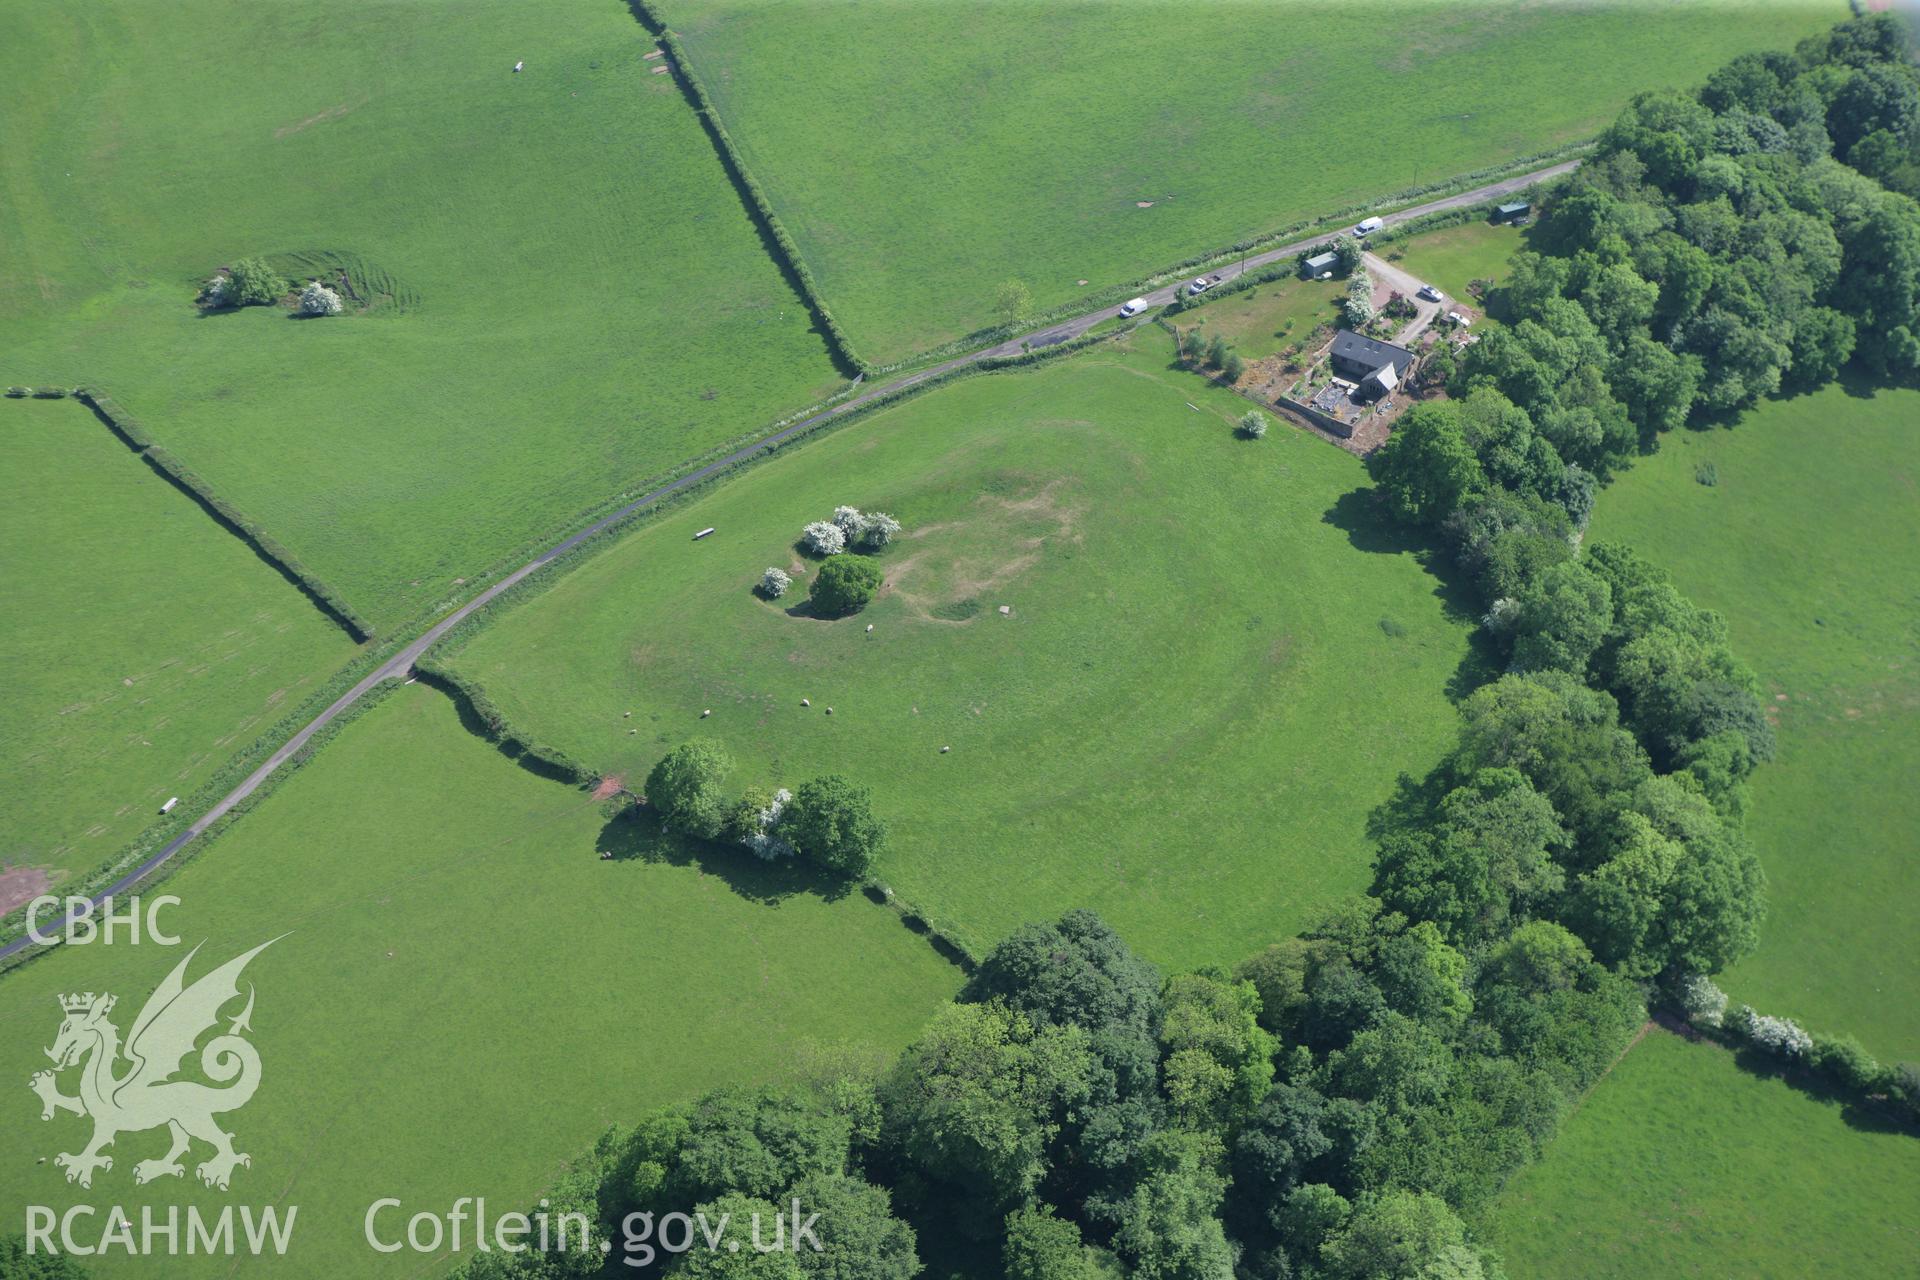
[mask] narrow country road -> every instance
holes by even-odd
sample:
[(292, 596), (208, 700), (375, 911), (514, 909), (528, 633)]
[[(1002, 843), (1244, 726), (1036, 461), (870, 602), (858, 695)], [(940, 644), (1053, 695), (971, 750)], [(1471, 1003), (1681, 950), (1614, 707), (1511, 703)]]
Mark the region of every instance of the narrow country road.
[[(225, 796), (166, 845), (89, 899), (94, 907), (140, 883), (249, 796), (319, 732), (384, 681), (406, 678), (421, 655), (454, 627), (538, 569), (627, 518), (797, 435), (881, 397), (988, 358), (1020, 354), (1025, 346), (1042, 347), (1068, 341), (1118, 314), (1118, 306), (1103, 308), (986, 349), (974, 351), (867, 390), (831, 408), (784, 427), (681, 478), (653, 490), (538, 555), (429, 628), (322, 711)], [(1504, 196), (1575, 169), (1576, 159), (1385, 215), (1386, 226)], [(1324, 234), (1258, 253), (1213, 272), (1224, 282), (1290, 257), (1329, 238)], [(1185, 284), (1183, 280), (1142, 295), (1153, 307), (1167, 304)], [(38, 943), (29, 934), (0, 946), (0, 961)], [(40, 932), (50, 939), (63, 932), (62, 925), (43, 920)]]

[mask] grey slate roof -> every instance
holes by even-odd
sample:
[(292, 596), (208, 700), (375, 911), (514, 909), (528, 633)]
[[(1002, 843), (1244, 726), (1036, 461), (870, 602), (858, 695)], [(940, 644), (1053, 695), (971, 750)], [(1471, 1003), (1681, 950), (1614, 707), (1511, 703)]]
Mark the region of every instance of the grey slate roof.
[(1335, 334), (1330, 353), (1335, 360), (1366, 367), (1369, 371), (1385, 366), (1392, 366), (1397, 377), (1402, 376), (1414, 361), (1414, 353), (1406, 348), (1368, 338), (1342, 328)]

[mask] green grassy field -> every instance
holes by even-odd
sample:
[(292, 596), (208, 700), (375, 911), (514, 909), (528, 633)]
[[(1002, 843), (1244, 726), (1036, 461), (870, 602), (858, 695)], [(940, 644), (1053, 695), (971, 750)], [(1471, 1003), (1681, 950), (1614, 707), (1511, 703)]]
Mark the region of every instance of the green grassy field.
[[(808, 404), (839, 385), (824, 344), (764, 248), (685, 99), (645, 56), (653, 44), (619, 0), (571, 0), (533, 7), (496, 0), (373, 0), (342, 11), (315, 0), (258, 5), (229, 0), (65, 6), (3, 0), (7, 136), (0, 166), (0, 382), (101, 384), (217, 491), (266, 528), (378, 626), (410, 617), (587, 509)], [(368, 313), (305, 323), (265, 307), (201, 318), (191, 299), (213, 269), (249, 254), (349, 254), (388, 296)]]
[[(1816, 395), (1762, 405), (1729, 431), (1676, 434), (1602, 495), (1596, 506), (1591, 536), (1630, 542), (1670, 570), (1684, 591), (1729, 618), (1736, 652), (1757, 670), (1776, 709), (1780, 755), (1756, 775), (1749, 828), (1771, 880), (1770, 909), (1759, 952), (1722, 979), (1734, 997), (1824, 1030), (1852, 1032), (1884, 1059), (1920, 1059), (1920, 953), (1912, 945), (1912, 915), (1918, 903), (1910, 862), (1920, 805), (1912, 780), (1920, 768), (1920, 507), (1913, 494), (1920, 475), (1920, 392), (1884, 390), (1861, 398), (1836, 385)], [(1700, 484), (1695, 471), (1708, 462), (1718, 469), (1717, 485)]]
[[(377, 1256), (362, 1241), (362, 1216), (385, 1195), (442, 1214), (458, 1196), (486, 1196), (494, 1213), (529, 1204), (605, 1125), (730, 1082), (782, 1078), (806, 1061), (808, 1044), (854, 1043), (890, 1055), (959, 987), (960, 975), (887, 911), (857, 897), (828, 904), (771, 876), (712, 869), (607, 824), (587, 794), (529, 774), (462, 728), (448, 699), (419, 685), (392, 693), (165, 887), (183, 902), (161, 918), (186, 944), (66, 948), (0, 980), (0, 1078), (7, 1080), (0, 1218), (17, 1231), (25, 1206), (195, 1204), (213, 1213), (226, 1204), (299, 1206), (293, 1249), (281, 1264), (248, 1264), (247, 1274), (415, 1277), (445, 1262), (411, 1253)], [(192, 944), (207, 940), (192, 976), (283, 933), (246, 971), (257, 992), (252, 1038), (264, 1063), (259, 1094), (222, 1120), (253, 1159), (225, 1194), (171, 1179), (136, 1188), (131, 1166), (164, 1150), (165, 1133), (123, 1134), (90, 1192), (66, 1184), (50, 1157), (84, 1142), (84, 1122), (66, 1114), (44, 1125), (26, 1083), (59, 1025), (58, 993), (109, 989), (121, 998), (113, 1018), (125, 1034), (147, 994)], [(89, 1264), (97, 1276), (229, 1275), (233, 1260), (125, 1261)], [(601, 861), (598, 848), (640, 855)]]
[(1920, 1245), (1912, 1206), (1920, 1178), (1920, 1144), (1909, 1134), (1856, 1123), (1840, 1106), (1741, 1068), (1727, 1051), (1654, 1030), (1625, 1057), (1571, 1118), (1540, 1162), (1517, 1175), (1493, 1215), (1491, 1235), (1513, 1280), (1636, 1280), (1651, 1276), (1716, 1280), (1795, 1280), (1810, 1275), (1911, 1277)]
[(1394, 262), (1423, 280), (1437, 285), (1451, 300), (1459, 300), (1478, 309), (1482, 304), (1467, 288), (1473, 279), (1503, 280), (1509, 258), (1523, 247), (1522, 231), (1510, 226), (1475, 222), (1425, 233), (1388, 245), (1389, 256), (1398, 251), (1402, 256)]
[(662, 0), (730, 129), (854, 341), (870, 360), (893, 360), (991, 324), (995, 289), (1008, 277), (1024, 279), (1043, 308), (1296, 221), (1578, 140), (1601, 128), (1635, 92), (1694, 83), (1733, 54), (1784, 47), (1848, 15), (1840, 3), (1558, 4), (1522, 2), (1444, 5), (1408, 0), (1356, 10), (1283, 2), (1035, 4), (1017, 0), (955, 6), (876, 0), (828, 6), (808, 0)]
[(170, 796), (188, 794), (353, 655), (355, 645), (292, 585), (113, 437), (87, 409), (69, 400), (0, 400), (0, 575), (7, 607), (0, 611), (0, 670), (6, 671), (8, 696), (0, 701), (0, 808), (7, 813), (0, 865), (19, 869), (0, 885), (0, 913), (10, 909), (45, 883), (88, 870), (124, 845)]
[(1244, 359), (1257, 361), (1307, 337), (1319, 323), (1339, 323), (1335, 303), (1345, 293), (1345, 280), (1313, 281), (1289, 279), (1252, 287), (1241, 293), (1227, 295), (1187, 315), (1176, 316), (1172, 322), (1183, 327), (1195, 322), (1203, 324), (1209, 334), (1221, 333)]
[[(602, 553), (481, 632), (453, 659), (520, 727), (636, 784), (669, 747), (700, 733), (725, 741), (742, 765), (735, 785), (841, 771), (871, 786), (896, 838), (878, 870), (903, 895), (982, 947), (1022, 922), (1081, 905), (1099, 910), (1142, 952), (1171, 965), (1226, 961), (1300, 926), (1331, 897), (1365, 887), (1370, 857), (1363, 819), (1403, 771), (1425, 772), (1454, 733), (1446, 689), (1468, 654), (1468, 622), (1450, 615), (1419, 561), (1376, 522), (1358, 460), (1282, 425), (1261, 442), (1237, 441), (1228, 427), (1247, 402), (1168, 368), (1170, 342), (1149, 328), (1135, 353), (1108, 348), (1038, 371), (967, 380), (797, 448)], [(803, 524), (842, 503), (897, 513), (908, 531), (882, 559), (888, 585), (864, 614), (832, 623), (792, 614), (749, 593), (768, 564), (802, 568), (791, 545)]]

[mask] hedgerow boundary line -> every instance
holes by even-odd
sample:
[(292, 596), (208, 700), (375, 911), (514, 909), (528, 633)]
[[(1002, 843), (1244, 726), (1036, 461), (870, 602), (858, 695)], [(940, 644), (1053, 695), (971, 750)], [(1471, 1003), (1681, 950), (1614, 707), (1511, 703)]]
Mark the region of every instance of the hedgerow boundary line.
[(835, 317), (797, 242), (788, 232), (765, 189), (747, 165), (685, 47), (648, 0), (626, 0), (631, 13), (662, 50), (674, 78), (703, 124), (725, 169), (765, 239), (773, 246), (776, 265), (796, 288), (820, 326), (837, 361), (868, 377), (900, 373), (1008, 342), (1035, 328), (1042, 328), (1124, 300), (1141, 291), (1155, 289), (1179, 277), (1266, 250), (1313, 231), (1331, 232), (1352, 217), (1396, 211), (1428, 196), (1446, 196), (1582, 156), (1595, 145), (1589, 138), (1374, 198), (1193, 255), (1142, 276), (1085, 295), (1032, 316), (1019, 325), (988, 326), (942, 345), (878, 366), (861, 355)]
[[(670, 507), (788, 444), (957, 379), (1065, 356), (1133, 329), (1090, 331), (1107, 317), (1101, 307), (1053, 330), (1037, 329), (1020, 342), (971, 351), (908, 374), (870, 392), (856, 384), (722, 453), (718, 449), (667, 472), (653, 488), (630, 500), (619, 494), (576, 516), (577, 532), (550, 546), (529, 541), (477, 577), (470, 594), (447, 599), (402, 625), (422, 627), (411, 640), (394, 639), (350, 663), (179, 806), (178, 816), (157, 822), (71, 887), (93, 901), (136, 884), (158, 882), (184, 861), (178, 853), (202, 836), (216, 833), (276, 783), (275, 771), (305, 759), (313, 742), (331, 739), (320, 732), (383, 681), (403, 678), (432, 645), (459, 635), (472, 615), (497, 599), (512, 604), (522, 598), (521, 585), (544, 567), (626, 529), (637, 515)], [(942, 923), (930, 920), (878, 885), (868, 895), (896, 906), (911, 928), (936, 934), (935, 946), (950, 946), (964, 958), (976, 950)], [(0, 922), (0, 973), (47, 948), (29, 947), (23, 908)], [(111, 424), (136, 449), (152, 443), (138, 423), (122, 415)], [(1472, 194), (1480, 201), (1500, 188), (1518, 189), (1557, 177), (1560, 166), (1531, 175), (1532, 183), (1499, 183)], [(66, 390), (18, 388), (8, 394), (66, 396)], [(478, 586), (523, 554), (528, 559), (487, 586)], [(1411, 216), (1423, 218), (1442, 211), (1426, 209)], [(542, 589), (543, 579), (527, 585), (529, 591)], [(195, 811), (207, 816), (189, 822)]]
[[(570, 756), (562, 750), (539, 743), (513, 725), (477, 682), (462, 676), (446, 665), (443, 654), (421, 658), (414, 667), (417, 680), (450, 698), (466, 727), (530, 773), (585, 791), (609, 775)], [(936, 953), (969, 976), (978, 965), (978, 950), (957, 937), (953, 928), (939, 921), (895, 893), (885, 882), (871, 876), (854, 885), (869, 902), (891, 909), (905, 928), (926, 940)], [(623, 785), (615, 798), (608, 799), (609, 817), (632, 817), (642, 809), (643, 796)], [(713, 848), (721, 857), (747, 856), (743, 850), (715, 841), (699, 841), (700, 846)]]
[(168, 484), (198, 505), (215, 523), (246, 545), (254, 554), (299, 591), (331, 621), (340, 626), (357, 645), (373, 638), (374, 628), (352, 608), (342, 595), (309, 569), (256, 521), (248, 517), (149, 435), (143, 426), (109, 395), (89, 384), (72, 390), (71, 398), (87, 408), (107, 430)]
[[(808, 436), (851, 422), (912, 395), (961, 378), (1057, 359), (1132, 332), (1130, 328), (1081, 337), (1030, 352), (958, 362), (817, 412), (649, 492), (543, 552), (476, 595), (410, 641), (395, 640), (345, 668), (217, 774), (180, 808), (181, 818), (152, 825), (73, 888), (72, 897), (84, 895), (95, 908), (105, 898), (134, 887), (162, 883), (301, 766), (387, 684), (407, 678), (435, 645), (466, 632), (476, 615), (495, 602), (515, 603), (524, 598), (523, 588), (541, 590), (559, 575), (540, 573), (637, 526), (640, 520), (675, 508), (737, 472)], [(884, 886), (864, 886), (869, 898), (893, 906), (909, 929), (924, 934), (945, 957), (966, 969), (973, 961), (974, 951)], [(26, 933), (26, 908), (19, 908), (0, 927), (0, 975), (59, 944), (38, 945)], [(526, 757), (561, 779), (591, 770), (558, 752), (532, 754), (525, 738), (501, 720), (497, 731)], [(187, 814), (203, 809), (205, 815), (181, 826)]]
[(860, 355), (832, 313), (800, 251), (757, 179), (752, 175), (721, 119), (718, 111), (680, 41), (646, 0), (627, 0), (631, 13), (662, 50), (671, 73), (708, 135), (728, 177), (770, 249), (770, 256), (804, 301), (826, 339), (833, 358), (843, 373), (850, 369), (863, 376), (878, 371)]

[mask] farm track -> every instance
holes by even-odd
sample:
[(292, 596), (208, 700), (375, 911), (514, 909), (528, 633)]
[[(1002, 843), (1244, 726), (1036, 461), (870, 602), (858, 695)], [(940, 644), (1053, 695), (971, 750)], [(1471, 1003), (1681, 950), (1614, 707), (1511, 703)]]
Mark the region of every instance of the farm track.
[[(249, 775), (169, 843), (90, 898), (93, 907), (138, 885), (251, 795), (320, 732), (382, 683), (408, 677), (416, 661), (448, 632), (533, 573), (644, 510), (696, 486), (761, 453), (875, 401), (983, 361), (1070, 341), (1120, 313), (1111, 305), (993, 346), (964, 354), (865, 391), (833, 407), (786, 426), (684, 476), (647, 493), (537, 555), (423, 632), (318, 714)], [(1491, 200), (1572, 171), (1579, 161), (1568, 161), (1408, 208), (1382, 218), (1386, 226)], [(1248, 256), (1213, 273), (1224, 283), (1290, 257), (1329, 238), (1325, 233)], [(1183, 280), (1142, 295), (1152, 307), (1170, 303), (1187, 282)], [(0, 947), (0, 961), (38, 944), (25, 934)]]

